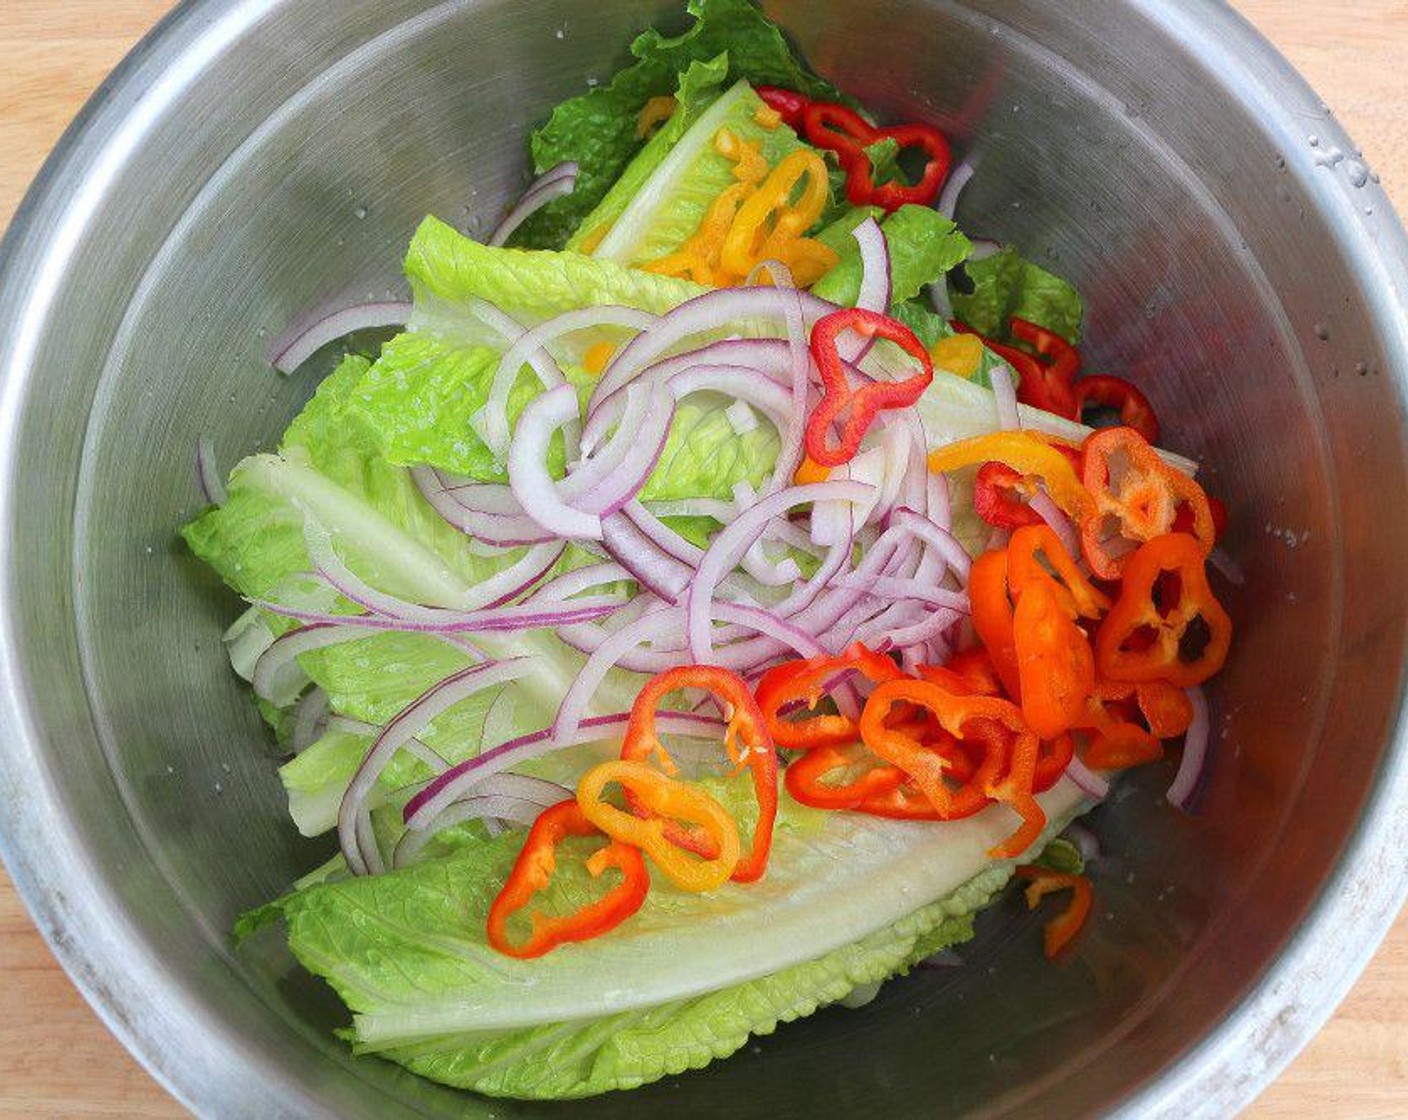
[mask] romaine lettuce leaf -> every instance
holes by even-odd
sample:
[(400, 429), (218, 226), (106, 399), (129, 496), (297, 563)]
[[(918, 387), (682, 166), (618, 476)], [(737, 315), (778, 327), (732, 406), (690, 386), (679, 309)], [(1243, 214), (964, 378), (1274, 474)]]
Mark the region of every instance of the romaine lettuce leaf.
[(539, 174), (568, 159), (580, 165), (576, 189), (570, 196), (554, 202), (519, 229), (514, 244), (543, 248), (561, 247), (617, 180), (641, 145), (635, 131), (639, 112), (650, 97), (675, 94), (690, 64), (728, 55), (727, 84), (741, 79), (798, 90), (812, 97), (850, 103), (835, 88), (809, 71), (791, 50), (779, 29), (765, 18), (753, 0), (690, 0), (686, 10), (695, 20), (680, 36), (668, 37), (653, 29), (643, 32), (630, 47), (636, 62), (616, 74), (610, 82), (556, 106), (548, 122), (531, 137), (532, 158)]
[(1008, 325), (1012, 317), (1022, 318), (1054, 331), (1073, 345), (1079, 343), (1083, 306), (1080, 296), (1066, 281), (1024, 259), (1010, 245), (985, 259), (968, 261), (963, 267), (973, 291), (967, 293), (950, 281), (949, 294), (956, 317), (982, 334), (1000, 341), (1010, 341)]
[(740, 80), (708, 107), (657, 161), (657, 147), (649, 147), (637, 159), (655, 164), (648, 176), (637, 173), (634, 162), (626, 171), (631, 193), (613, 190), (587, 219), (568, 246), (582, 244), (584, 238), (596, 239), (604, 225), (610, 228), (591, 251), (597, 257), (637, 265), (658, 259), (679, 248), (697, 230), (714, 199), (734, 182), (735, 162), (717, 152), (713, 139), (725, 127), (742, 141), (759, 143), (762, 157), (772, 166), (802, 145), (786, 124), (766, 129), (754, 119), (765, 104), (745, 81)]
[[(521, 835), (470, 844), (452, 855), (387, 875), (317, 885), (280, 901), (294, 954), (312, 971), (327, 978), (355, 1014), (351, 1036), (358, 1051), (381, 1053), (425, 1075), (487, 1093), (562, 1098), (628, 1087), (723, 1056), (757, 1033), (902, 970), (923, 954), (968, 934), (967, 917), (1007, 880), (1012, 864), (990, 862), (984, 852), (1011, 830), (1012, 816), (998, 806), (966, 821), (935, 825), (805, 810), (784, 798), (768, 876), (759, 883), (690, 896), (657, 879), (642, 910), (606, 937), (557, 949), (530, 962), (500, 956), (484, 942), (484, 918), (522, 843)], [(571, 909), (599, 891), (577, 861), (564, 859), (541, 905)], [(1079, 790), (1065, 782), (1042, 798), (1056, 832), (1081, 803)]]
[[(930, 208), (904, 204), (879, 223), (885, 235), (890, 257), (893, 302), (898, 304), (914, 298), (927, 283), (943, 281), (947, 271), (967, 257), (972, 247), (952, 221)], [(845, 306), (853, 305), (859, 293), (861, 278), (860, 253), (851, 231), (874, 211), (863, 207), (827, 228), (817, 237), (839, 253), (841, 261), (811, 288), (815, 295)]]

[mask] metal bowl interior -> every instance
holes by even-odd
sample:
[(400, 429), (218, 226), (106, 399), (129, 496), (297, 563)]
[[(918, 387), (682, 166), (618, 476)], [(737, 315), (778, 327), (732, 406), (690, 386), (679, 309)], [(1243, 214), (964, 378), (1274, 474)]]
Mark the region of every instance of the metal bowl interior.
[[(1132, 779), (1094, 815), (1109, 852), (1094, 870), (1100, 912), (1079, 953), (1058, 968), (1039, 960), (1034, 922), (1012, 902), (987, 915), (967, 968), (899, 980), (862, 1011), (825, 1010), (708, 1069), (634, 1093), (575, 1104), (572, 1115), (798, 1116), (855, 1112), (1223, 1114), (1248, 1099), (1328, 1015), (1402, 900), (1408, 832), (1399, 712), (1404, 654), (1408, 513), (1381, 496), (1408, 491), (1403, 438), (1405, 241), (1382, 192), (1318, 100), (1250, 29), (1213, 1), (890, 0), (866, 4), (770, 3), (816, 66), (883, 112), (938, 120), (983, 164), (959, 211), (966, 229), (1016, 243), (1087, 293), (1087, 365), (1137, 376), (1166, 418), (1167, 444), (1205, 461), (1207, 486), (1231, 506), (1230, 551), (1249, 579), (1223, 589), (1240, 633), (1234, 658), (1214, 689), (1216, 760), (1199, 815), (1184, 818), (1161, 801), (1170, 768)], [(191, 452), (207, 433), (222, 465), (273, 443), (327, 366), (282, 379), (267, 367), (269, 338), (316, 309), (402, 289), (398, 263), (412, 229), (428, 211), (474, 232), (494, 222), (524, 181), (524, 133), (554, 102), (613, 72), (635, 30), (678, 16), (672, 3), (626, 0), (583, 11), (568, 0), (197, 1), (179, 9), (100, 92), (27, 199), (0, 257), (0, 424), (3, 428), (0, 797), (5, 858), (52, 944), (108, 1021), (181, 1099), (208, 1115), (558, 1115), (562, 1107), (484, 1101), (426, 1084), (375, 1058), (355, 1059), (331, 1033), (342, 1012), (330, 993), (280, 954), (233, 952), (227, 935), (237, 913), (278, 893), (327, 852), (290, 829), (260, 722), (219, 648), (237, 604), (183, 549), (173, 531), (199, 508)]]

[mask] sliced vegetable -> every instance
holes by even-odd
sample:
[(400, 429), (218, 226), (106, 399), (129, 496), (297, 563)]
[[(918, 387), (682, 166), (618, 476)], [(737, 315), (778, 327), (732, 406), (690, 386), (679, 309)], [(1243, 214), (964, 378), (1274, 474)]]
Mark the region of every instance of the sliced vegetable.
[[(667, 773), (675, 773), (675, 766), (656, 729), (656, 712), (662, 698), (680, 689), (700, 689), (722, 702), (728, 715), (723, 744), (731, 762), (750, 771), (758, 808), (758, 817), (746, 857), (735, 857), (736, 867), (730, 867), (730, 875), (737, 882), (752, 882), (761, 878), (766, 870), (777, 809), (778, 763), (775, 746), (767, 731), (766, 721), (742, 677), (723, 668), (693, 665), (675, 668), (657, 675), (640, 690), (632, 709), (621, 752), (622, 760), (643, 762), (655, 756)], [(666, 834), (683, 848), (691, 845), (690, 838), (671, 828)], [(627, 787), (627, 798), (633, 809), (639, 809), (632, 787)]]
[(897, 679), (903, 675), (892, 659), (868, 650), (862, 643), (854, 643), (844, 654), (786, 662), (767, 671), (759, 681), (755, 696), (768, 733), (776, 746), (783, 749), (808, 750), (822, 746), (835, 746), (854, 742), (859, 734), (856, 720), (841, 714), (814, 715), (795, 720), (784, 718), (785, 710), (803, 704), (812, 711), (829, 689), (852, 672), (858, 672), (873, 683)]
[(1141, 390), (1127, 380), (1112, 375), (1091, 375), (1080, 378), (1074, 385), (1076, 419), (1086, 422), (1086, 411), (1093, 408), (1114, 410), (1118, 415), (1119, 425), (1136, 430), (1150, 445), (1157, 445), (1160, 435), (1160, 426), (1152, 406)]
[(941, 473), (988, 462), (1000, 462), (1022, 474), (1038, 478), (1061, 509), (1081, 522), (1091, 515), (1095, 507), (1090, 494), (1077, 476), (1068, 458), (1052, 444), (1030, 433), (1005, 431), (965, 439), (930, 452), (927, 462), (931, 471)]
[(1044, 930), (1045, 954), (1048, 959), (1054, 958), (1069, 945), (1085, 923), (1093, 904), (1093, 889), (1089, 880), (1083, 875), (1068, 874), (1033, 865), (1025, 865), (1017, 868), (1016, 874), (1029, 883), (1025, 891), (1028, 908), (1035, 909), (1047, 894), (1068, 889), (1073, 892), (1071, 902), (1062, 914), (1048, 922)]
[[(855, 206), (878, 206), (890, 212), (906, 204), (929, 206), (935, 201), (947, 176), (951, 158), (948, 142), (937, 128), (920, 124), (908, 124), (883, 128), (873, 126), (853, 110), (835, 103), (813, 102), (802, 113), (802, 129), (807, 141), (817, 147), (835, 152), (846, 175), (847, 198)], [(867, 147), (885, 139), (894, 141), (902, 149), (915, 149), (923, 153), (926, 162), (918, 179), (913, 185), (894, 180), (880, 184), (875, 183), (875, 167)]]
[[(739, 862), (741, 845), (735, 820), (716, 799), (699, 786), (671, 778), (643, 762), (623, 760), (600, 763), (582, 776), (577, 789), (577, 802), (589, 822), (614, 840), (640, 849), (681, 891), (698, 892), (714, 890), (729, 880)], [(635, 814), (619, 809), (603, 798), (608, 786), (618, 784), (637, 807)], [(713, 853), (702, 857), (676, 842), (670, 834), (685, 825), (698, 834), (694, 847)]]
[(1203, 683), (1223, 666), (1230, 646), (1232, 622), (1208, 585), (1205, 567), (1206, 551), (1201, 542), (1185, 534), (1167, 534), (1146, 542), (1126, 563), (1120, 595), (1096, 633), (1095, 654), (1100, 673), (1111, 680), (1138, 683), (1160, 680), (1183, 689)]
[[(840, 466), (854, 457), (869, 427), (879, 411), (912, 406), (933, 379), (933, 365), (927, 351), (910, 330), (902, 324), (874, 311), (852, 308), (829, 313), (817, 321), (810, 336), (810, 348), (823, 385), (824, 397), (806, 423), (806, 453), (814, 463), (828, 467)], [(852, 389), (846, 361), (838, 347), (838, 340), (844, 332), (853, 332), (866, 339), (884, 338), (896, 344), (919, 363), (920, 370), (901, 382), (873, 381)], [(828, 432), (838, 420), (842, 425), (839, 443), (833, 447), (828, 444)]]
[(1143, 543), (1171, 532), (1181, 511), (1186, 511), (1192, 522), (1190, 533), (1205, 558), (1212, 549), (1216, 535), (1211, 509), (1203, 489), (1189, 476), (1168, 465), (1139, 433), (1127, 426), (1096, 431), (1086, 439), (1082, 449), (1085, 487), (1093, 499), (1093, 507), (1080, 522), (1083, 554), (1096, 575), (1105, 579), (1121, 578), (1130, 552)]
[(525, 940), (514, 942), (507, 928), (510, 918), (528, 906), (534, 897), (548, 888), (557, 865), (558, 847), (566, 837), (606, 837), (582, 812), (576, 800), (566, 800), (543, 811), (534, 822), (505, 885), (490, 907), (487, 924), (487, 940), (500, 953), (522, 959), (536, 958), (567, 942), (590, 940), (618, 926), (640, 909), (648, 892), (649, 876), (639, 849), (614, 839), (591, 855), (585, 863), (594, 879), (614, 868), (622, 878), (604, 896), (566, 915), (548, 916), (537, 910), (531, 913), (531, 931)]

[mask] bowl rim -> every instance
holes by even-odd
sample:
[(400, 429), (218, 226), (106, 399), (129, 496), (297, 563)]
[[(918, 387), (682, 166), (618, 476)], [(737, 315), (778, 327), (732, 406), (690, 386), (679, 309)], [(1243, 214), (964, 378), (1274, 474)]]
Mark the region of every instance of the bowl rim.
[[(302, 1115), (324, 1111), (316, 1100), (260, 1063), (229, 1027), (198, 1015), (198, 995), (174, 989), (152, 948), (126, 919), (117, 898), (86, 861), (63, 824), (62, 795), (42, 766), (44, 736), (25, 698), (35, 687), (26, 674), (17, 633), (12, 539), (0, 537), (0, 802), (19, 810), (0, 817), (0, 857), (48, 946), (98, 1016), (159, 1083), (194, 1112), (219, 1113), (221, 1103), (194, 1070), (222, 1067), (246, 1086), (261, 1085), (270, 1114), (286, 1112), (295, 1100)], [(1358, 822), (1302, 924), (1241, 1001), (1211, 1032), (1117, 1106), (1113, 1114), (1126, 1117), (1223, 1116), (1244, 1106), (1278, 1075), (1332, 1014), (1380, 944), (1408, 895), (1408, 747), (1401, 692), (1388, 747)], [(38, 375), (33, 362), (44, 318), (69, 255), (81, 241), (105, 193), (146, 131), (178, 103), (183, 90), (201, 77), (202, 65), (285, 0), (183, 0), (144, 37), (100, 86), (54, 147), (16, 211), (0, 245), (0, 431), (11, 426)], [(1408, 398), (1408, 237), (1385, 197), (1372, 224), (1336, 176), (1319, 175), (1297, 116), (1313, 115), (1323, 145), (1357, 149), (1302, 76), (1251, 24), (1222, 0), (1124, 0), (1138, 14), (1238, 83), (1238, 93), (1286, 155), (1287, 171), (1315, 199), (1352, 271), (1366, 280), (1367, 311), (1385, 347), (1398, 396)], [(0, 439), (0, 524), (10, 524), (17, 499), (13, 441)], [(201, 1022), (201, 1032), (171, 1046), (172, 1016)]]

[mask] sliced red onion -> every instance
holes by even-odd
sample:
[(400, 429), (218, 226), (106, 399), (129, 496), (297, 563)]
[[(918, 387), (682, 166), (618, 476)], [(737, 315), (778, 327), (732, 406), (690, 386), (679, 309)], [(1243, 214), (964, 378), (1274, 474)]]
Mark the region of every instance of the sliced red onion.
[(553, 628), (601, 619), (619, 609), (626, 600), (618, 596), (595, 596), (560, 604), (542, 605), (532, 601), (469, 612), (443, 611), (443, 617), (427, 621), (387, 617), (375, 614), (347, 615), (325, 614), (263, 600), (252, 600), (255, 604), (272, 613), (314, 625), (334, 625), (363, 632), (385, 632), (416, 633), (439, 636), (473, 633), (509, 633), (527, 630)]
[(966, 158), (952, 169), (940, 193), (936, 207), (937, 211), (951, 221), (955, 220), (956, 210), (961, 193), (973, 177), (976, 170), (975, 164)]
[(648, 537), (627, 514), (617, 513), (603, 520), (603, 541), (608, 553), (642, 587), (667, 602), (674, 603), (678, 601), (694, 575), (693, 569), (662, 550)]
[(329, 700), (327, 694), (322, 688), (314, 687), (299, 700), (295, 709), (289, 742), (290, 753), (298, 756), (319, 738), (329, 713)]
[(888, 243), (880, 226), (873, 217), (868, 217), (851, 232), (858, 245), (862, 271), (860, 286), (855, 304), (857, 308), (888, 315), (892, 296), (892, 283)]
[(743, 627), (775, 640), (789, 647), (801, 658), (810, 658), (826, 655), (827, 650), (814, 636), (791, 624), (784, 618), (767, 609), (719, 601), (714, 604), (713, 615), (719, 621)]
[(909, 626), (891, 629), (888, 635), (893, 647), (901, 650), (913, 646), (923, 645), (959, 621), (968, 612), (944, 608), (935, 611), (925, 618)]
[[(702, 550), (668, 527), (640, 503), (634, 500), (625, 505), (622, 511), (635, 525), (660, 551), (696, 569), (704, 554)], [(727, 503), (719, 503), (725, 510), (725, 517), (732, 515)]]
[(708, 664), (712, 653), (711, 610), (715, 589), (725, 576), (736, 567), (749, 546), (762, 535), (770, 521), (798, 505), (829, 502), (862, 503), (873, 498), (875, 488), (854, 482), (824, 482), (809, 485), (792, 487), (762, 498), (719, 533), (710, 544), (689, 587), (686, 605), (686, 631), (693, 660), (699, 664)]
[(1198, 787), (1206, 767), (1211, 739), (1211, 721), (1209, 707), (1203, 689), (1195, 687), (1185, 691), (1193, 710), (1192, 720), (1185, 735), (1181, 760), (1175, 777), (1167, 792), (1167, 801), (1188, 813), (1190, 802)]
[(250, 680), (255, 694), (277, 707), (284, 707), (294, 702), (308, 682), (308, 677), (298, 665), (297, 658), (303, 653), (367, 636), (365, 632), (330, 621), (289, 631), (274, 641), (256, 661)]
[(316, 569), (340, 595), (378, 616), (422, 624), (432, 631), (437, 631), (476, 610), (497, 607), (527, 591), (556, 563), (566, 548), (562, 542), (547, 542), (530, 547), (523, 557), (470, 588), (453, 610), (412, 603), (373, 588), (349, 569), (336, 553), (328, 532), (305, 512), (304, 537), (309, 557)]
[(583, 723), (588, 704), (610, 671), (624, 655), (639, 646), (657, 640), (679, 630), (681, 625), (680, 610), (667, 605), (658, 608), (609, 636), (592, 652), (565, 694), (552, 724), (552, 738), (561, 740), (573, 735)]
[(621, 565), (613, 562), (606, 562), (582, 567), (557, 577), (539, 589), (533, 597), (533, 602), (540, 604), (565, 601), (590, 589), (634, 579), (628, 570)]
[(382, 771), (398, 750), (449, 709), (485, 689), (518, 680), (532, 672), (533, 664), (530, 658), (514, 658), (503, 661), (473, 666), (451, 675), (430, 688), (387, 723), (375, 740), (351, 781), (339, 808), (338, 833), (343, 854), (353, 874), (380, 873), (384, 868), (379, 851), (365, 843), (363, 832), (369, 830), (370, 817), (367, 801)]
[(640, 395), (646, 397), (646, 406), (636, 427), (628, 429), (624, 420), (600, 456), (607, 464), (599, 468), (595, 462), (589, 462), (569, 476), (559, 488), (563, 501), (582, 512), (604, 517), (615, 513), (642, 490), (664, 450), (674, 413), (674, 403), (667, 386), (656, 386), (653, 391), (643, 391)]
[(770, 278), (773, 286), (777, 288), (793, 289), (797, 287), (792, 271), (785, 263), (777, 259), (770, 258), (757, 262), (744, 279), (743, 286), (748, 287), (761, 285), (765, 272)]
[(407, 830), (398, 841), (392, 855), (391, 866), (398, 870), (412, 865), (440, 832), (474, 820), (493, 820), (531, 826), (543, 811), (544, 807), (512, 797), (480, 795), (468, 797), (449, 806), (428, 823), (423, 830)]
[(509, 238), (526, 220), (553, 200), (571, 194), (575, 188), (578, 172), (578, 163), (571, 161), (565, 161), (557, 164), (532, 183), (490, 236), (487, 244), (496, 247), (503, 246)]
[(1243, 569), (1231, 556), (1227, 551), (1219, 546), (1212, 549), (1207, 561), (1233, 586), (1243, 586), (1246, 581), (1246, 575)]
[(690, 338), (709, 332), (740, 333), (740, 324), (756, 329), (787, 322), (787, 317), (800, 307), (805, 328), (836, 307), (807, 293), (791, 289), (753, 287), (717, 289), (685, 301), (638, 335), (619, 352), (605, 371), (593, 395), (593, 404), (608, 397), (633, 380), (649, 366)]
[(893, 525), (913, 535), (936, 549), (950, 569), (959, 577), (961, 583), (966, 586), (973, 560), (951, 531), (910, 509), (902, 508), (895, 513)]
[(867, 577), (852, 573), (835, 581), (835, 586), (850, 587), (859, 587), (868, 594), (889, 600), (901, 600), (922, 603), (962, 614), (972, 610), (967, 593), (923, 583), (916, 579), (904, 579), (881, 576)]
[(1060, 508), (1044, 489), (1038, 488), (1029, 502), (1030, 507), (1054, 532), (1067, 552), (1074, 558), (1079, 558), (1081, 554), (1080, 540), (1076, 529), (1070, 518)]
[(926, 287), (930, 305), (933, 311), (946, 322), (951, 322), (956, 317), (948, 290), (946, 278), (937, 280)]
[(1021, 423), (1011, 369), (1004, 361), (994, 365), (989, 374), (991, 388), (995, 399), (999, 430), (1020, 431)]
[[(561, 370), (542, 344), (556, 327), (561, 316), (530, 329), (486, 301), (476, 297), (465, 301), (470, 310), (509, 344), (497, 368), (485, 405), (470, 417), (469, 425), (501, 463), (509, 452), (510, 432), (507, 411), (509, 397), (524, 365), (529, 366), (547, 391), (566, 383)], [(565, 433), (569, 459), (575, 457), (577, 429), (575, 418)], [(580, 322), (583, 312), (575, 311), (566, 313)]]
[[(451, 526), (476, 539), (503, 548), (509, 548), (556, 542), (556, 538), (526, 514), (510, 515), (494, 514), (466, 506), (453, 489), (447, 488), (436, 472), (428, 468), (411, 468), (411, 474), (421, 494), (436, 512)], [(502, 489), (511, 496), (510, 487)], [(480, 500), (480, 495), (476, 493), (473, 500)]]
[(203, 433), (197, 443), (195, 458), (197, 485), (207, 504), (221, 506), (229, 499), (225, 484), (217, 468), (211, 438)]
[(563, 384), (549, 390), (529, 403), (521, 413), (513, 441), (508, 450), (508, 472), (513, 492), (528, 515), (543, 528), (560, 538), (601, 540), (601, 517), (574, 509), (563, 501), (545, 463), (551, 438), (556, 431), (577, 420), (579, 413), (576, 392), (570, 385)]
[(1072, 758), (1065, 771), (1065, 776), (1069, 779), (1088, 796), (1096, 800), (1102, 800), (1109, 795), (1110, 785), (1107, 779), (1086, 767), (1080, 759)]
[[(327, 719), (326, 731), (353, 735), (368, 738), (374, 738), (381, 733), (383, 726), (339, 715), (332, 715)], [(401, 747), (436, 773), (443, 773), (450, 765), (443, 756), (418, 738), (412, 738)]]
[(275, 344), (270, 359), (272, 366), (281, 373), (291, 374), (323, 347), (356, 331), (405, 325), (411, 316), (412, 306), (409, 302), (374, 302), (356, 305), (328, 315), (306, 327), (286, 335)]
[(981, 261), (1002, 252), (1003, 246), (1000, 242), (994, 240), (981, 238), (971, 238), (972, 249), (967, 259), (971, 262)]
[(1101, 846), (1097, 835), (1087, 827), (1077, 821), (1069, 824), (1060, 836), (1077, 848), (1083, 862), (1088, 863), (1100, 858), (1102, 854)]

